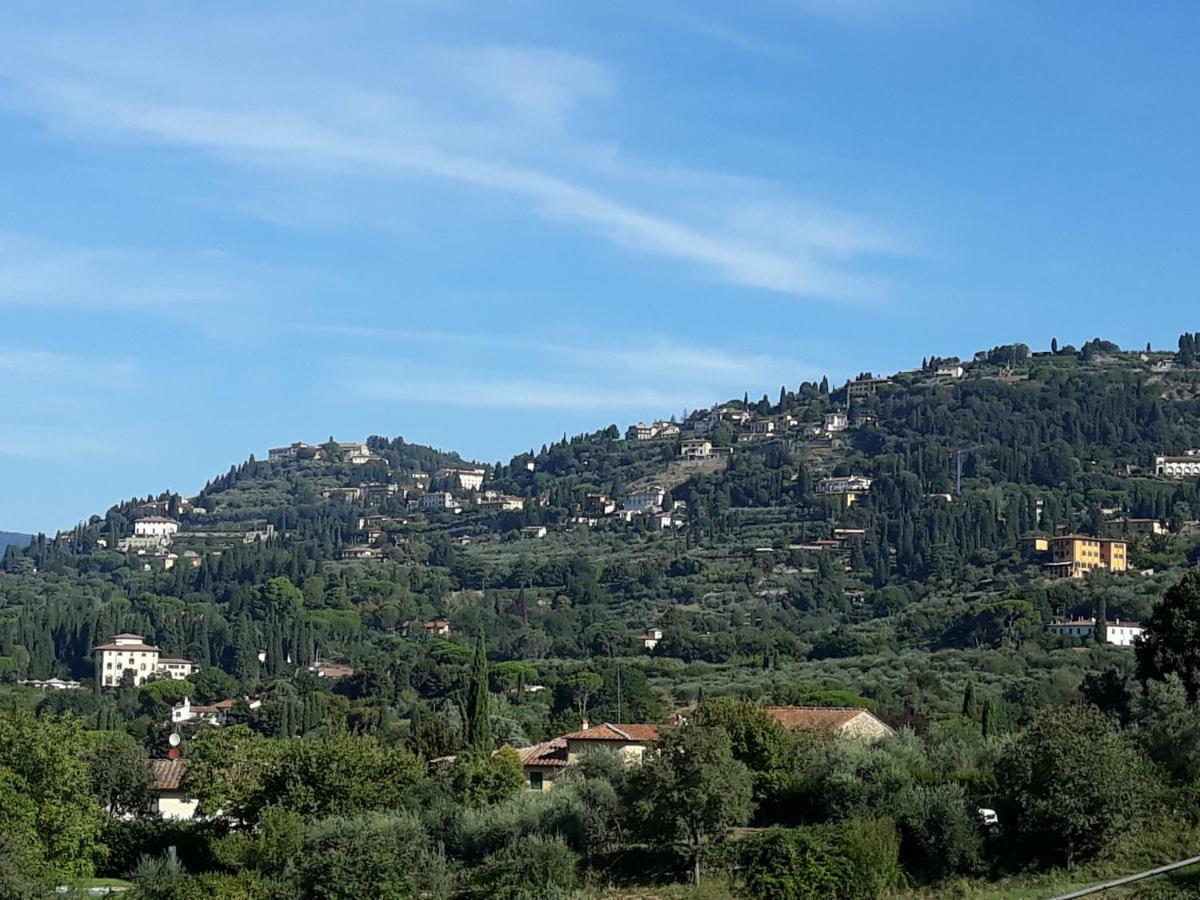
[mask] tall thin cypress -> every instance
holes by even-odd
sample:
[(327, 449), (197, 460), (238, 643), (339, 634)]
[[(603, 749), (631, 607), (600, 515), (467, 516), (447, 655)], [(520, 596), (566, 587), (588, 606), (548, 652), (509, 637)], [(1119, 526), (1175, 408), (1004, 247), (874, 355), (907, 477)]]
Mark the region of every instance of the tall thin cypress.
[(488, 751), (492, 749), (492, 737), (490, 723), (490, 701), (488, 681), (488, 669), (484, 637), (482, 631), (478, 634), (470, 676), (466, 706), (466, 742), (471, 748), (481, 751)]

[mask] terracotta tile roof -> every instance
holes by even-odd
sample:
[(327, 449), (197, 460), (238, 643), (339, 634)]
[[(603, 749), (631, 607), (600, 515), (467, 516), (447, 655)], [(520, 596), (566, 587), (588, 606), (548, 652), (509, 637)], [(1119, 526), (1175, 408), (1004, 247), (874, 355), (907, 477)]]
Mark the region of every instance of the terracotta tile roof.
[(181, 791), (183, 780), (187, 770), (187, 764), (181, 759), (153, 759), (151, 763), (154, 784), (153, 788), (157, 791)]
[(660, 738), (660, 727), (652, 724), (618, 724), (605, 723), (565, 735), (563, 739), (570, 740), (654, 742)]
[(862, 708), (786, 706), (782, 707), (765, 707), (765, 711), (784, 728), (792, 729), (828, 730), (832, 731), (839, 730), (861, 714), (872, 715), (868, 710)]
[(523, 748), (518, 748), (516, 752), (524, 766), (545, 767), (565, 767), (567, 763), (567, 741), (563, 738), (557, 738), (550, 741)]

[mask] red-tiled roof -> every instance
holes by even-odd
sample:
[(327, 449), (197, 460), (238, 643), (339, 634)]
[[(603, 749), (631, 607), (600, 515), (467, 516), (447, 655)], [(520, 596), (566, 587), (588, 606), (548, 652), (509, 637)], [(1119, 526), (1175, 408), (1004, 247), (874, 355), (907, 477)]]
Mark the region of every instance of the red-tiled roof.
[(516, 752), (524, 766), (541, 767), (563, 767), (567, 765), (567, 741), (563, 738), (557, 738), (550, 741), (538, 744), (525, 748), (518, 748)]
[(151, 761), (154, 789), (158, 791), (177, 791), (181, 790), (183, 780), (187, 770), (187, 764), (181, 759), (156, 759)]
[(861, 714), (871, 715), (868, 710), (862, 708), (785, 706), (783, 707), (766, 707), (765, 711), (782, 726), (791, 729), (839, 730)]
[(649, 724), (618, 724), (605, 723), (565, 735), (563, 739), (572, 740), (652, 742), (658, 740), (660, 736), (660, 726)]

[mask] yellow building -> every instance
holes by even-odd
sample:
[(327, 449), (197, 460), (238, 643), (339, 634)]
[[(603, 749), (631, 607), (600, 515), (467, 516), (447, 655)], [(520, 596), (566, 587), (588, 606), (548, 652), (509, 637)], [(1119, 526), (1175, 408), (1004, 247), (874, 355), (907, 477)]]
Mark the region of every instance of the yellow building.
[(1068, 535), (1049, 539), (1051, 560), (1044, 568), (1047, 574), (1056, 577), (1080, 578), (1097, 569), (1107, 569), (1115, 572), (1126, 571), (1128, 567), (1127, 556), (1127, 545), (1125, 541), (1099, 538), (1081, 535)]

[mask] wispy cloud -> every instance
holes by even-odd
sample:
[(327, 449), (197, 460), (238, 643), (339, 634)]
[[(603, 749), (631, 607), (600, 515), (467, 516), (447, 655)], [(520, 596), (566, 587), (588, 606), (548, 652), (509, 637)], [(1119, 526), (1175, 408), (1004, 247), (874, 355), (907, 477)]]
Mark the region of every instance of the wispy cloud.
[(127, 379), (135, 377), (140, 369), (134, 360), (87, 356), (53, 351), (6, 348), (0, 344), (0, 372), (7, 377), (43, 381), (101, 379)]
[[(540, 216), (580, 226), (631, 251), (692, 264), (731, 284), (805, 298), (871, 300), (887, 296), (890, 284), (870, 267), (860, 271), (856, 258), (904, 254), (901, 242), (889, 240), (879, 226), (855, 230), (846, 214), (803, 220), (801, 226), (775, 232), (771, 241), (730, 221), (738, 205), (712, 204), (702, 183), (685, 193), (662, 193), (674, 172), (669, 164), (652, 192), (640, 178), (637, 202), (628, 198), (629, 186), (622, 184), (623, 155), (612, 148), (574, 136), (568, 122), (590, 104), (614, 102), (618, 81), (604, 64), (584, 57), (538, 48), (487, 47), (413, 55), (412, 67), (369, 89), (349, 79), (318, 81), (306, 73), (264, 68), (241, 74), (218, 45), (196, 58), (198, 41), (180, 51), (165, 74), (159, 66), (164, 47), (118, 41), (109, 46), (83, 40), (39, 46), (7, 65), (7, 77), (20, 87), (13, 101), (77, 137), (117, 139), (203, 151), (224, 164), (317, 175), (328, 171), (402, 186), (409, 179), (441, 181), (517, 198)], [(653, 173), (655, 166), (637, 161), (628, 170)]]
[(0, 231), (0, 307), (20, 305), (106, 309), (164, 310), (235, 302), (249, 297), (244, 280), (217, 274), (217, 270), (226, 267), (210, 253), (167, 255), (159, 253), (115, 248), (82, 246)]
[(608, 387), (555, 381), (499, 380), (483, 377), (476, 379), (450, 375), (443, 378), (411, 378), (401, 370), (381, 377), (359, 382), (353, 389), (361, 397), (368, 400), (516, 410), (562, 410), (618, 413), (634, 410), (664, 411), (704, 402), (706, 394), (702, 389), (670, 391), (642, 388)]
[(24, 460), (78, 460), (81, 454), (105, 456), (115, 455), (118, 449), (113, 442), (90, 432), (83, 432), (63, 426), (45, 425), (33, 425), (26, 422), (0, 420), (0, 458), (4, 457)]
[(553, 339), (432, 329), (377, 327), (372, 326), (310, 324), (298, 326), (301, 330), (362, 340), (412, 342), (440, 348), (451, 347), (476, 350), (486, 349), (535, 354), (553, 358), (558, 365), (609, 373), (670, 376), (675, 380), (682, 378), (707, 385), (716, 390), (722, 385), (791, 383), (819, 377), (819, 368), (813, 364), (762, 353), (741, 353), (731, 350), (651, 337), (639, 342), (637, 348), (598, 346), (595, 341), (574, 340), (560, 336)]

